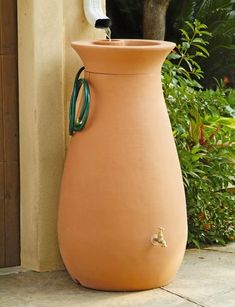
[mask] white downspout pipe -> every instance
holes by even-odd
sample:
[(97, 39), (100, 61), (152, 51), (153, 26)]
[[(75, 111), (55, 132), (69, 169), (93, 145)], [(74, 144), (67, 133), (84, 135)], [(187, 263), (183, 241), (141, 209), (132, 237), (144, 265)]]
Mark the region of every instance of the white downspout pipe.
[(111, 21), (104, 13), (102, 7), (102, 0), (84, 0), (84, 9), (85, 15), (89, 23), (94, 27), (104, 29), (109, 28), (111, 25)]

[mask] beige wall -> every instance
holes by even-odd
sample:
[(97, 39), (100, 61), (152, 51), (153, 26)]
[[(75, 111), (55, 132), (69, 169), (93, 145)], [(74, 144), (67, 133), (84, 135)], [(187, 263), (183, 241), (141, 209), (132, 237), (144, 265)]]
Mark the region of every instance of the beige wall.
[(28, 268), (39, 271), (59, 269), (62, 265), (58, 249), (56, 225), (57, 221), (57, 206), (59, 189), (66, 149), (67, 131), (67, 110), (74, 77), (77, 70), (82, 65), (78, 57), (70, 46), (70, 41), (82, 39), (87, 40), (104, 37), (104, 32), (100, 30), (94, 30), (85, 20), (82, 7), (82, 0), (18, 0), (18, 28), (19, 50), (19, 95), (20, 129), (21, 215), (21, 258), (22, 266)]

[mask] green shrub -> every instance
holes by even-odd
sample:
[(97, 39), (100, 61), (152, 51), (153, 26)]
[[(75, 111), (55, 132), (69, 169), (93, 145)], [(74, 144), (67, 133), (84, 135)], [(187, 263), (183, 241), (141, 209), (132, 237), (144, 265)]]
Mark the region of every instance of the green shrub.
[(207, 46), (208, 42), (205, 38), (210, 36), (205, 25), (196, 20), (192, 23), (186, 22), (187, 28), (181, 29), (181, 42), (164, 63), (162, 77), (165, 97), (176, 143), (182, 170), (186, 195), (189, 230), (188, 245), (199, 247), (204, 244), (222, 244), (235, 239), (235, 230), (234, 223), (235, 211), (233, 194), (227, 188), (234, 183), (234, 163), (235, 151), (233, 146), (235, 142), (235, 121), (234, 117), (235, 91), (231, 89), (225, 89), (220, 85), (215, 91), (203, 89), (199, 82), (204, 75), (197, 59), (208, 56)]
[[(166, 24), (166, 34), (165, 39), (171, 41), (178, 42), (180, 38), (178, 28), (185, 28), (185, 20), (192, 22), (197, 19), (204, 23), (208, 26), (208, 30), (213, 34), (210, 39), (210, 45), (207, 47), (211, 57), (197, 59), (206, 74), (203, 83), (208, 87), (215, 87), (214, 77), (219, 79), (223, 78), (227, 79), (227, 83), (231, 86), (235, 87), (235, 0), (171, 0), (167, 13)], [(112, 21), (112, 38), (143, 38), (143, 31), (142, 27), (143, 19), (143, 6), (144, 0), (106, 0), (107, 13)]]
[(171, 0), (167, 15), (166, 38), (168, 40), (179, 41), (178, 28), (185, 28), (185, 20), (192, 22), (197, 19), (204, 23), (208, 26), (208, 29), (212, 34), (208, 48), (210, 55), (208, 58), (202, 58), (198, 60), (206, 73), (206, 77), (203, 83), (207, 86), (213, 87), (215, 84), (213, 77), (220, 79), (226, 77), (227, 81), (231, 85), (235, 86), (235, 0)]

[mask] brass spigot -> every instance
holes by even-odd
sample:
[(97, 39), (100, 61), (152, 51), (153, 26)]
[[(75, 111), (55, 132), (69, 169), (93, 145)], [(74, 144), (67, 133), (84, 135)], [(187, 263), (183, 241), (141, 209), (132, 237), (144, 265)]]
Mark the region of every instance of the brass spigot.
[(153, 235), (151, 238), (151, 243), (154, 245), (159, 245), (160, 243), (161, 247), (167, 247), (167, 244), (165, 238), (164, 240), (164, 235), (163, 233), (164, 229), (163, 227), (159, 227), (159, 231), (158, 233)]

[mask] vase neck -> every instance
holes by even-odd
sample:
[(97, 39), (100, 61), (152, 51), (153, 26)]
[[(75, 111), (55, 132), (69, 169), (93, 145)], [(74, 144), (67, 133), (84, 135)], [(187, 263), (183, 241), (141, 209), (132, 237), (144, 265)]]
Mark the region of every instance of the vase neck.
[(100, 40), (102, 41), (84, 42), (86, 41), (73, 42), (72, 46), (82, 59), (87, 72), (106, 74), (139, 74), (160, 73), (161, 67), (166, 57), (174, 47), (174, 43), (162, 41), (144, 40)]

